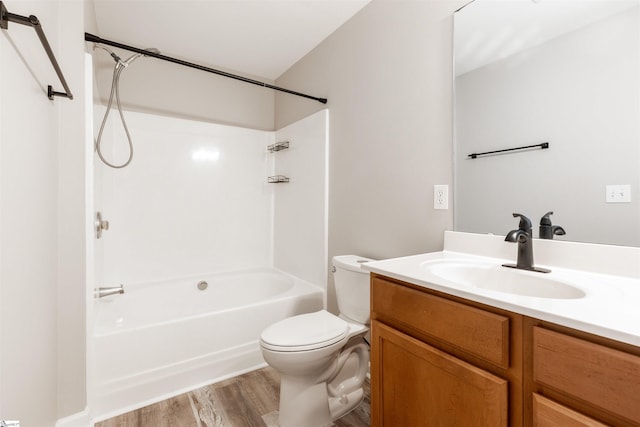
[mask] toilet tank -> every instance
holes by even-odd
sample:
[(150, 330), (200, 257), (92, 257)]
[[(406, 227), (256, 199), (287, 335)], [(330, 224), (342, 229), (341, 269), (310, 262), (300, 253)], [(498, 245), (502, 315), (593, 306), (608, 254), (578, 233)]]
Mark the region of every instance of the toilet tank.
[(356, 322), (367, 325), (370, 323), (370, 279), (369, 272), (361, 268), (361, 264), (375, 260), (355, 255), (334, 256), (332, 260), (336, 296), (340, 314)]

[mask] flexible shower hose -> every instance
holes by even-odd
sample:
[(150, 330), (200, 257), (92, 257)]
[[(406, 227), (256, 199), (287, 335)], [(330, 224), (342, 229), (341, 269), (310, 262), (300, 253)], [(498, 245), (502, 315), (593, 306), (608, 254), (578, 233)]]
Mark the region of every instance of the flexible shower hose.
[[(112, 168), (124, 168), (131, 163), (133, 156), (133, 143), (125, 120), (120, 101), (119, 92), (119, 81), (122, 71), (125, 67), (118, 58), (114, 67), (110, 96), (105, 114), (99, 131), (95, 146), (96, 151), (101, 161), (106, 165)], [(129, 157), (123, 164), (117, 165), (106, 160), (103, 155), (101, 149), (101, 143), (103, 131), (109, 115), (115, 93), (117, 108), (125, 131), (129, 147)], [(128, 59), (125, 63), (130, 61)]]

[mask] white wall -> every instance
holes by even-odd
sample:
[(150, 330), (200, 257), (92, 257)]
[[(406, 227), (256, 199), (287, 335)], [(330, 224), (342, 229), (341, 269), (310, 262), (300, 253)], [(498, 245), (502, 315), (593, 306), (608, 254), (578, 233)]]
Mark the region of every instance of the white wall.
[[(640, 246), (640, 104), (638, 12), (635, 8), (458, 77), (456, 82), (457, 146), (457, 229), (464, 231), (504, 234), (518, 225), (510, 213), (518, 212), (529, 216), (536, 226), (540, 217), (548, 211), (555, 211), (552, 220), (566, 229), (568, 240)], [(550, 142), (550, 149), (525, 152), (467, 160), (466, 154), (535, 143)], [(607, 184), (631, 184), (632, 195), (630, 204), (605, 204), (605, 188)]]
[[(17, 419), (26, 427), (52, 426), (58, 417), (82, 410), (84, 406), (84, 284), (83, 135), (83, 88), (82, 41), (75, 36), (82, 27), (82, 2), (11, 1), (4, 3), (9, 12), (24, 16), (34, 15), (38, 17), (76, 99), (57, 98), (51, 102), (46, 95), (47, 85), (52, 84), (56, 90), (63, 90), (33, 29), (11, 23), (0, 37), (0, 75), (3, 85), (0, 110), (0, 419)], [(60, 22), (68, 17), (72, 22)]]
[(84, 2), (59, 1), (58, 5), (60, 38), (58, 45), (58, 60), (73, 92), (74, 100), (70, 101), (63, 98), (55, 101), (59, 105), (59, 139), (57, 156), (58, 166), (58, 230), (59, 236), (57, 308), (58, 320), (58, 382), (57, 389), (59, 418), (82, 412), (86, 406), (86, 315), (87, 299), (91, 297), (86, 288), (89, 273), (87, 250), (92, 239), (91, 222), (87, 215), (87, 191), (91, 186), (89, 162), (93, 146), (87, 135), (90, 130), (86, 118), (91, 102), (85, 95), (86, 65), (85, 43), (78, 35), (84, 31)]
[[(396, 1), (374, 0), (276, 81), (279, 86), (292, 87), (309, 94), (328, 97), (328, 106), (280, 94), (276, 94), (276, 127), (280, 128), (320, 109), (328, 107), (331, 112), (330, 141), (329, 256), (352, 253), (375, 258), (386, 258), (443, 249), (443, 230), (452, 228), (452, 211), (433, 211), (433, 184), (452, 184), (452, 13), (466, 1)], [(332, 285), (330, 285), (329, 307), (335, 311)]]
[[(56, 230), (58, 189), (57, 184), (57, 105), (60, 101), (52, 103), (46, 97), (47, 76), (32, 75), (31, 69), (44, 69), (48, 62), (47, 56), (37, 50), (37, 37), (32, 29), (11, 24), (8, 32), (3, 31), (0, 37), (1, 79), (5, 83), (0, 103), (0, 341), (0, 419), (16, 419), (29, 426), (47, 426), (55, 422), (57, 407), (56, 395), (57, 381), (57, 349), (56, 306), (58, 235)], [(37, 3), (17, 4), (7, 4), (9, 12), (27, 16), (34, 13), (49, 28), (55, 29), (57, 22), (57, 8), (55, 4)], [(47, 34), (55, 44), (57, 32), (53, 31)]]
[[(112, 169), (97, 163), (102, 178), (102, 203), (95, 206), (111, 224), (96, 246), (104, 245), (104, 283), (98, 284), (107, 286), (188, 276), (199, 274), (271, 265), (271, 188), (266, 183), (268, 168), (266, 146), (273, 141), (274, 133), (125, 111), (125, 115), (133, 141), (135, 157), (130, 165), (122, 169)], [(113, 140), (104, 139), (103, 150), (104, 155), (119, 162), (126, 157), (128, 147), (120, 120), (112, 122)], [(111, 113), (110, 121), (118, 116), (116, 111)]]
[(272, 154), (274, 165), (274, 174), (289, 176), (290, 182), (281, 184), (272, 184), (274, 196), (274, 266), (289, 273), (322, 287), (326, 287), (327, 271), (327, 223), (328, 181), (327, 170), (329, 110), (323, 110), (275, 132), (275, 141), (289, 141), (289, 148)]

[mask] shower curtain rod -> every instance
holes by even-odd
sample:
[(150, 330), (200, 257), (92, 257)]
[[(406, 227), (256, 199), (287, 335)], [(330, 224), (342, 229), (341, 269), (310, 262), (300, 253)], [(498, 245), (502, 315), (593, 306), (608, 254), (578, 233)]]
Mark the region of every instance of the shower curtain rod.
[(85, 32), (85, 41), (104, 44), (152, 57), (207, 72), (234, 79), (248, 83), (279, 91), (298, 96), (314, 100), (324, 104), (328, 103), (326, 98), (320, 98), (283, 88), (237, 75), (207, 67), (157, 53), (152, 52), (102, 38), (98, 36)]

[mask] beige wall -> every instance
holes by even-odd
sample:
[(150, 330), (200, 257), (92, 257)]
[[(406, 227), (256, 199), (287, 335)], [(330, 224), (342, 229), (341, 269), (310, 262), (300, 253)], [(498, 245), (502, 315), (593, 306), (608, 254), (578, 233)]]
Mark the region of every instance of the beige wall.
[[(144, 57), (138, 59), (122, 72), (120, 80), (120, 95), (123, 108), (129, 110), (262, 130), (274, 130), (274, 95), (273, 90), (149, 57)], [(101, 104), (107, 104), (111, 87), (114, 63), (104, 50), (96, 49), (94, 53), (94, 65)], [(255, 76), (244, 75), (232, 70), (211, 66), (213, 68), (239, 75), (270, 84), (274, 82)], [(122, 58), (127, 58), (133, 53), (125, 51), (120, 51)]]
[[(433, 184), (452, 184), (452, 14), (466, 1), (399, 1), (375, 0), (278, 79), (276, 84), (317, 96), (327, 96), (330, 118), (329, 257), (350, 253), (377, 258), (388, 258), (443, 249), (443, 230), (452, 229), (452, 210), (433, 210)], [(318, 103), (286, 95), (276, 94), (276, 129), (286, 125), (324, 107)], [(329, 308), (335, 311), (333, 285), (329, 284)]]

